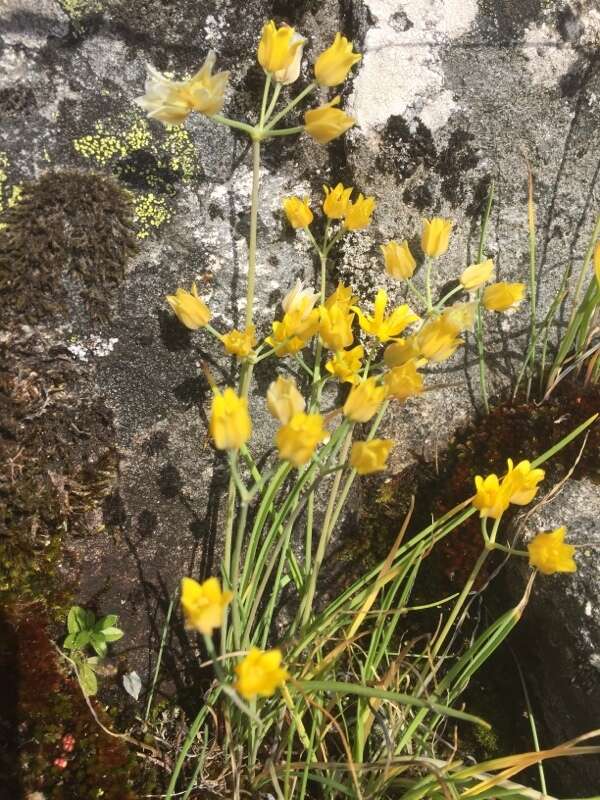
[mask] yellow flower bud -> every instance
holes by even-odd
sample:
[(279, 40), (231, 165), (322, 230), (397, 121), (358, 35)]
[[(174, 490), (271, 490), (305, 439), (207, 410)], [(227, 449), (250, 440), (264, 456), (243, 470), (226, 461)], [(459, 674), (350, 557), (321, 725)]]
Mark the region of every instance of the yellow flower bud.
[(332, 294), (325, 300), (325, 307), (328, 309), (335, 305), (345, 309), (349, 310), (356, 301), (357, 298), (353, 295), (352, 287), (345, 285), (340, 281)]
[(229, 591), (222, 591), (218, 578), (212, 577), (201, 583), (190, 578), (184, 577), (181, 582), (181, 602), (187, 627), (193, 628), (205, 635), (210, 635), (212, 631), (221, 627), (227, 607), (233, 598), (233, 594)]
[(538, 468), (534, 469), (528, 460), (521, 461), (514, 467), (513, 462), (509, 457), (508, 462), (508, 472), (504, 479), (506, 481), (509, 492), (509, 499), (510, 503), (521, 505), (527, 505), (533, 500), (537, 493), (538, 489), (538, 484), (544, 479), (545, 475), (544, 470)]
[(455, 325), (449, 322), (442, 316), (427, 322), (416, 335), (416, 346), (420, 356), (429, 361), (440, 362), (450, 358), (463, 341), (457, 337), (457, 329)]
[(339, 95), (328, 103), (322, 105), (317, 108), (306, 111), (304, 116), (305, 126), (305, 131), (320, 144), (325, 144), (342, 135), (351, 127), (355, 124), (356, 120), (348, 115), (343, 111), (333, 107), (340, 103)]
[(218, 393), (213, 397), (209, 431), (216, 448), (222, 450), (238, 449), (250, 439), (252, 427), (250, 417), (248, 413), (247, 400), (238, 396), (233, 389), (228, 387), (222, 394)]
[(477, 289), (493, 277), (494, 271), (494, 264), (492, 259), (488, 259), (478, 264), (472, 265), (464, 270), (459, 279), (461, 284), (466, 291), (472, 291)]
[(330, 360), (326, 362), (325, 367), (328, 372), (336, 377), (342, 382), (348, 382), (352, 384), (357, 384), (360, 380), (360, 372), (364, 355), (364, 348), (360, 345), (348, 350), (342, 350), (337, 352)]
[(328, 307), (323, 306), (319, 308), (320, 315), (319, 334), (324, 345), (329, 349), (335, 351), (341, 350), (351, 345), (353, 341), (352, 325), (354, 320), (354, 314), (348, 312), (348, 308), (335, 304)]
[(371, 196), (365, 198), (361, 193), (354, 203), (349, 204), (344, 216), (344, 228), (348, 230), (358, 230), (363, 229), (371, 223), (371, 217), (375, 208), (375, 199)]
[(355, 422), (363, 423), (369, 421), (377, 412), (385, 399), (387, 394), (387, 388), (384, 386), (378, 386), (374, 377), (370, 377), (360, 382), (351, 389), (343, 408), (344, 415)]
[(294, 57), (290, 64), (286, 67), (274, 72), (273, 77), (276, 82), (284, 85), (288, 85), (295, 82), (298, 78), (300, 74), (303, 51), (303, 47), (307, 40), (295, 31), (291, 41), (291, 47), (298, 45), (295, 50)]
[(424, 389), (423, 378), (421, 374), (417, 372), (417, 364), (415, 359), (413, 359), (400, 366), (395, 367), (385, 375), (384, 380), (385, 385), (388, 391), (388, 396), (402, 401), (412, 396), (422, 393)]
[(318, 445), (329, 437), (323, 426), (323, 418), (319, 413), (307, 414), (303, 412), (296, 412), (290, 420), (277, 431), (276, 442), (280, 459), (288, 461), (296, 467), (301, 467), (309, 461)]
[(315, 75), (317, 83), (323, 86), (332, 87), (344, 82), (352, 66), (361, 59), (361, 55), (352, 51), (353, 44), (337, 32), (333, 44), (318, 57), (315, 63)]
[(342, 183), (338, 183), (333, 189), (327, 186), (323, 186), (325, 197), (323, 204), (323, 210), (326, 216), (330, 219), (342, 219), (346, 212), (350, 203), (350, 197), (353, 190), (352, 187), (345, 188)]
[(491, 311), (504, 312), (511, 310), (517, 306), (523, 299), (525, 291), (525, 284), (521, 283), (514, 283), (500, 282), (491, 285), (484, 290), (483, 297), (483, 304), (487, 310)]
[(472, 501), (474, 507), (480, 511), (480, 517), (490, 517), (494, 519), (499, 519), (509, 506), (509, 488), (505, 482), (501, 483), (496, 474), (490, 474), (484, 479), (480, 476), (475, 477), (476, 494)]
[(395, 279), (404, 280), (411, 278), (414, 273), (416, 266), (416, 262), (410, 250), (408, 241), (404, 240), (401, 244), (395, 241), (391, 241), (381, 247), (384, 258), (385, 266), (387, 274)]
[(304, 39), (296, 37), (294, 29), (284, 24), (279, 29), (272, 20), (264, 25), (258, 48), (258, 60), (260, 64), (267, 73), (276, 73), (281, 70), (286, 70), (295, 61), (297, 50), (303, 45)]
[(279, 649), (265, 651), (252, 647), (246, 656), (235, 668), (237, 679), (233, 686), (244, 699), (250, 700), (257, 696), (269, 697), (273, 696), (277, 688), (282, 687), (289, 677), (289, 673), (282, 666), (282, 655)]
[(350, 465), (359, 475), (366, 475), (381, 471), (387, 468), (386, 462), (390, 451), (394, 444), (394, 440), (374, 439), (369, 441), (358, 441), (353, 443), (350, 456)]
[(302, 201), (299, 197), (288, 197), (283, 200), (283, 208), (289, 222), (294, 229), (305, 228), (309, 226), (312, 222), (314, 217), (309, 205), (309, 198), (305, 197)]
[(294, 380), (279, 376), (276, 380), (271, 383), (267, 391), (267, 406), (269, 411), (274, 418), (278, 419), (280, 423), (284, 425), (288, 423), (294, 414), (301, 412), (305, 410), (305, 401), (296, 386)]
[(165, 298), (180, 321), (188, 328), (192, 330), (198, 329), (206, 325), (210, 320), (212, 315), (209, 309), (198, 295), (195, 282), (192, 284), (191, 293), (179, 288), (177, 289), (175, 295), (169, 295)]
[(256, 344), (255, 327), (251, 324), (247, 329), (240, 331), (235, 329), (226, 334), (220, 336), (221, 340), (227, 352), (235, 356), (241, 360), (247, 358)]
[(148, 112), (148, 116), (166, 124), (175, 125), (183, 123), (191, 112), (195, 111), (210, 116), (220, 112), (224, 102), (224, 94), (229, 76), (228, 71), (211, 75), (216, 59), (215, 53), (210, 51), (199, 71), (187, 81), (175, 81), (168, 79), (152, 67), (147, 65), (148, 76), (145, 85), (145, 94), (135, 99), (136, 104)]
[(374, 304), (374, 315), (365, 315), (357, 306), (352, 309), (358, 313), (360, 326), (365, 333), (374, 336), (383, 342), (398, 336), (406, 327), (420, 318), (405, 304), (401, 305), (386, 318), (385, 314), (388, 298), (386, 290), (380, 289), (377, 293)]
[(436, 217), (429, 220), (423, 219), (423, 230), (421, 239), (421, 243), (423, 251), (426, 255), (433, 258), (437, 258), (444, 254), (447, 250), (449, 245), (449, 239), (453, 224), (451, 220)]
[(541, 572), (546, 575), (562, 572), (572, 573), (576, 571), (576, 564), (574, 560), (575, 547), (564, 543), (566, 531), (565, 527), (561, 527), (551, 532), (538, 533), (528, 545), (529, 559), (530, 566), (537, 568)]

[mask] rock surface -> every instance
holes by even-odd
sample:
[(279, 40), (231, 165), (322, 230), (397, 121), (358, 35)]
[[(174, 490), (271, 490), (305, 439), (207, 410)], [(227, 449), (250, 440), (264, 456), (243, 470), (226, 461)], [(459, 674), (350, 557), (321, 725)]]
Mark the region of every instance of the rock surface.
[[(193, 71), (211, 48), (218, 52), (218, 67), (232, 71), (227, 113), (241, 118), (258, 105), (262, 79), (253, 55), (261, 23), (272, 16), (295, 24), (308, 38), (306, 65), (341, 29), (365, 56), (342, 96), (360, 123), (344, 138), (323, 149), (307, 138), (267, 143), (262, 171), (257, 280), (257, 325), (263, 332), (296, 276), (313, 279), (315, 267), (304, 239), (289, 232), (279, 210), (283, 195), (310, 193), (316, 204), (322, 183), (342, 181), (378, 198), (374, 226), (346, 239), (332, 282), (342, 276), (367, 298), (382, 284), (400, 301), (405, 291), (383, 276), (378, 244), (390, 238), (417, 239), (421, 217), (436, 213), (457, 220), (450, 252), (436, 267), (433, 286), (437, 296), (476, 256), (479, 217), (490, 176), (497, 183), (487, 249), (502, 280), (522, 280), (528, 268), (526, 192), (528, 162), (534, 171), (539, 225), (539, 305), (545, 313), (567, 262), (580, 263), (599, 204), (596, 182), (600, 141), (596, 102), (600, 94), (600, 13), (594, 0), (405, 0), (251, 1), (241, 14), (238, 0), (182, 0), (167, 5), (159, 0), (8, 0), (0, 10), (0, 211), (18, 200), (20, 185), (52, 169), (94, 170), (112, 175), (132, 194), (140, 253), (129, 261), (108, 321), (95, 319), (81, 302), (41, 326), (50, 346), (63, 345), (85, 373), (89, 389), (112, 410), (119, 461), (118, 486), (104, 506), (106, 534), (72, 541), (82, 603), (122, 614), (128, 634), (124, 650), (130, 667), (148, 675), (148, 645), (156, 645), (169, 596), (182, 574), (208, 575), (217, 561), (224, 465), (206, 440), (206, 404), (210, 392), (198, 364), (206, 359), (220, 382), (231, 379), (233, 364), (217, 355), (207, 335), (191, 335), (176, 324), (164, 304), (164, 295), (195, 280), (213, 311), (219, 330), (238, 323), (243, 315), (251, 172), (246, 142), (228, 130), (196, 117), (182, 130), (168, 130), (146, 119), (132, 102), (143, 90), (146, 62), (177, 74)], [(418, 457), (430, 458), (477, 407), (476, 356), (471, 345), (431, 375), (431, 382), (447, 387), (393, 410), (386, 431), (399, 441), (393, 465), (398, 472)], [(525, 303), (515, 316), (491, 319), (488, 334), (493, 392), (500, 392), (514, 377), (529, 318)], [(254, 402), (256, 448), (262, 452), (272, 444), (272, 429), (259, 396)], [(582, 571), (581, 595), (592, 604), (591, 621), (599, 611), (593, 581)], [(257, 370), (258, 386), (263, 396), (271, 372)], [(597, 692), (600, 679), (591, 665), (590, 692)], [(565, 723), (560, 738), (580, 733)], [(582, 634), (566, 626), (565, 637)]]

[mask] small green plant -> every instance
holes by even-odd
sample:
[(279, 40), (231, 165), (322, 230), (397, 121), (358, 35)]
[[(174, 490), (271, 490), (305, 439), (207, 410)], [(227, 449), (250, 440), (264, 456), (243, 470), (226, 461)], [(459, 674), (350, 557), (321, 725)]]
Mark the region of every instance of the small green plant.
[[(93, 612), (74, 605), (69, 611), (67, 619), (68, 634), (65, 639), (63, 645), (64, 649), (70, 651), (70, 659), (76, 671), (79, 682), (83, 691), (86, 696), (92, 696), (97, 693), (98, 685), (96, 673), (100, 660), (107, 655), (108, 643), (116, 641), (122, 638), (124, 634), (116, 625), (118, 620), (117, 615), (110, 614), (97, 620)], [(96, 655), (88, 656), (89, 646), (95, 651)]]

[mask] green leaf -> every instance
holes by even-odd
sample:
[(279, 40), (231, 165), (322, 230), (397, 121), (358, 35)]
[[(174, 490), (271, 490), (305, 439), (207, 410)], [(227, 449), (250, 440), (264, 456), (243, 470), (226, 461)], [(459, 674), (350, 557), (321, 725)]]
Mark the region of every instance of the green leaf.
[(112, 642), (118, 640), (124, 636), (124, 632), (116, 627), (109, 627), (104, 629), (100, 635), (108, 642)]
[(91, 669), (95, 671), (99, 664), (100, 659), (99, 658), (95, 656), (91, 656), (86, 659), (87, 664), (89, 665)]
[(93, 628), (96, 620), (95, 615), (92, 611), (88, 610), (84, 611), (85, 617), (85, 628), (89, 630)]
[(81, 685), (84, 692), (88, 697), (96, 694), (98, 687), (96, 675), (86, 661), (80, 664), (79, 676)]
[(107, 653), (107, 646), (106, 642), (101, 634), (91, 634), (91, 643), (93, 648), (97, 654), (101, 657), (105, 657)]
[(91, 636), (91, 631), (83, 630), (76, 634), (75, 633), (74, 642), (74, 647), (82, 649), (90, 642)]
[(75, 647), (76, 633), (72, 632), (68, 634), (63, 643), (63, 647), (66, 649), (74, 649)]
[(113, 627), (115, 626), (118, 620), (118, 616), (114, 614), (110, 614), (102, 618), (101, 618), (97, 624), (100, 628), (102, 630)]
[(78, 606), (74, 606), (69, 609), (67, 620), (67, 626), (69, 633), (77, 633), (86, 628), (86, 613), (84, 609)]

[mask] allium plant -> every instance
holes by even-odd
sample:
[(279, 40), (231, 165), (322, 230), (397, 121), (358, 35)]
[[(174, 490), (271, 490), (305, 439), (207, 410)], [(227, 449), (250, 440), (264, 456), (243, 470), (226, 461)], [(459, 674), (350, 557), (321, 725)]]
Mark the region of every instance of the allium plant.
[[(463, 270), (456, 287), (437, 303), (432, 296), (431, 271), (448, 249), (453, 222), (439, 218), (424, 220), (421, 245), (425, 258), (422, 283), (415, 279), (417, 262), (406, 241), (382, 244), (384, 271), (406, 284), (415, 304), (392, 307), (383, 288), (372, 298), (359, 298), (342, 282), (332, 287), (330, 258), (334, 247), (348, 232), (368, 229), (376, 201), (340, 184), (325, 187), (320, 209), (325, 223), (320, 241), (310, 228), (315, 217), (308, 198), (282, 197), (282, 212), (315, 253), (320, 265), (320, 283), (313, 289), (296, 282), (284, 298), (280, 315), (263, 337), (254, 328), (254, 297), (261, 144), (272, 137), (308, 134), (323, 146), (349, 129), (355, 121), (338, 107), (339, 97), (305, 112), (304, 123), (280, 126), (315, 89), (339, 86), (361, 57), (341, 33), (314, 64), (314, 80), (279, 110), (281, 90), (298, 79), (305, 39), (292, 28), (269, 22), (263, 27), (257, 58), (265, 73), (264, 93), (256, 125), (222, 116), (228, 73), (213, 74), (214, 54), (190, 80), (172, 82), (150, 68), (146, 93), (137, 103), (164, 124), (182, 124), (193, 111), (248, 135), (252, 143), (253, 179), (244, 329), (219, 331), (211, 325), (212, 313), (195, 288), (178, 290), (166, 300), (183, 325), (214, 341), (240, 362), (237, 386), (218, 386), (207, 370), (213, 393), (209, 431), (215, 447), (224, 453), (230, 472), (221, 574), (200, 582), (182, 575), (181, 604), (187, 626), (202, 635), (212, 676), (186, 738), (177, 755), (166, 798), (200, 796), (207, 783), (224, 797), (333, 798), (420, 798), (493, 797), (489, 790), (525, 767), (551, 756), (538, 751), (467, 768), (445, 743), (444, 734), (457, 720), (486, 727), (487, 723), (464, 710), (459, 700), (471, 677), (512, 630), (524, 610), (535, 574), (534, 570), (522, 601), (466, 646), (456, 646), (481, 568), (492, 552), (526, 558), (543, 574), (574, 570), (573, 548), (564, 542), (565, 529), (540, 534), (524, 552), (508, 543), (500, 525), (508, 506), (532, 503), (545, 476), (539, 465), (586, 428), (590, 420), (547, 453), (516, 465), (509, 461), (505, 476), (477, 477), (473, 496), (405, 541), (410, 514), (384, 562), (364, 574), (331, 601), (318, 600), (319, 580), (330, 542), (357, 476), (383, 471), (394, 442), (376, 435), (389, 405), (424, 396), (423, 365), (447, 360), (464, 344), (463, 334), (477, 326), (481, 346), (483, 313), (507, 313), (524, 298), (525, 284), (492, 283), (494, 266), (480, 248), (479, 262)], [(461, 592), (434, 604), (442, 609), (443, 623), (424, 640), (406, 642), (403, 621), (419, 611), (409, 601), (422, 562), (434, 545), (478, 512), (482, 523), (482, 552)], [(274, 456), (267, 460), (253, 447), (250, 396), (254, 366), (269, 358), (276, 374), (264, 401), (277, 426)], [(221, 752), (220, 780), (207, 775), (207, 753)], [(342, 391), (339, 407), (325, 390), (329, 383)], [(326, 498), (323, 514), (315, 514), (316, 491)], [(575, 741), (553, 755), (579, 752)], [(285, 597), (286, 614), (278, 617)]]

